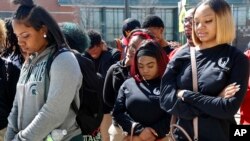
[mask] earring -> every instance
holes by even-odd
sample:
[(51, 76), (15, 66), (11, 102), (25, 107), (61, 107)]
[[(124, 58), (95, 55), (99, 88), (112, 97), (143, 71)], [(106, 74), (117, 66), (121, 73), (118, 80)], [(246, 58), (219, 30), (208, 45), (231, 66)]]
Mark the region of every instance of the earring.
[(47, 35), (45, 34), (42, 36), (45, 38), (47, 38)]

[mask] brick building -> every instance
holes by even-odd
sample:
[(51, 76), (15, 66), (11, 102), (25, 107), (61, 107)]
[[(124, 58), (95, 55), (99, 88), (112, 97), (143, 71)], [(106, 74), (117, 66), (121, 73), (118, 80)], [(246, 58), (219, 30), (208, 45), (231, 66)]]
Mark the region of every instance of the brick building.
[[(78, 14), (79, 8), (71, 6), (60, 6), (58, 2), (58, 0), (33, 0), (37, 5), (41, 5), (42, 6), (49, 11), (58, 22), (70, 21), (79, 23), (79, 18), (77, 12)], [(16, 10), (17, 6), (11, 3), (10, 0), (0, 0), (0, 18), (5, 19), (3, 18), (10, 17), (13, 13)]]

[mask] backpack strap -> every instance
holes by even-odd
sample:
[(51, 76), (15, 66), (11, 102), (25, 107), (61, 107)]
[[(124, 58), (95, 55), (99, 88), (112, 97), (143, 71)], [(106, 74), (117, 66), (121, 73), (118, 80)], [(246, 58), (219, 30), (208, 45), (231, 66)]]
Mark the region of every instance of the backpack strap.
[(58, 50), (53, 53), (51, 53), (53, 54), (49, 56), (46, 66), (47, 72), (49, 74), (51, 66), (52, 63), (55, 58), (61, 53), (68, 51), (70, 51), (70, 50), (66, 48), (62, 48)]
[[(191, 64), (192, 73), (192, 77), (193, 91), (197, 93), (198, 91), (198, 80), (197, 76), (198, 78), (197, 71), (196, 59), (195, 54), (195, 49), (194, 47), (190, 47)], [(198, 117), (195, 117), (193, 120), (194, 136), (194, 141), (198, 141)]]

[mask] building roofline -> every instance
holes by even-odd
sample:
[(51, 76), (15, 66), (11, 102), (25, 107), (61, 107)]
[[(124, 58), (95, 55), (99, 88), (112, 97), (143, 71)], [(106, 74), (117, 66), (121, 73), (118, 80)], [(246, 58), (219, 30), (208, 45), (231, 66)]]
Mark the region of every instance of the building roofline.
[[(80, 7), (96, 8), (125, 8), (125, 6), (121, 5), (94, 5), (90, 4), (92, 5), (81, 4), (77, 5), (69, 4), (59, 4), (60, 6), (71, 7), (78, 7), (82, 8)], [(146, 6), (140, 5), (142, 6), (128, 6), (131, 8), (153, 8), (151, 7), (160, 8), (176, 8), (179, 6), (164, 6), (154, 5)]]

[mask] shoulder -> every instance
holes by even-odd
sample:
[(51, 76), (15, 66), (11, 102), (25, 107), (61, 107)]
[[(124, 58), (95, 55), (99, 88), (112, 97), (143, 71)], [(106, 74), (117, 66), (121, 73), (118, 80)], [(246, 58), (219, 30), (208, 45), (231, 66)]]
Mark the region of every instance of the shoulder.
[(123, 61), (119, 61), (115, 63), (110, 66), (110, 69), (115, 70), (113, 71), (119, 70), (125, 67), (123, 66), (122, 62)]
[(121, 80), (126, 79), (122, 76), (124, 76), (123, 73), (124, 75), (123, 68), (121, 65), (121, 61), (119, 61), (116, 63), (111, 65), (108, 70), (107, 73), (106, 77), (113, 77), (114, 78), (113, 81), (116, 80)]
[(120, 60), (121, 52), (120, 54), (120, 50), (119, 52), (118, 50), (114, 48), (108, 47), (106, 51), (104, 51), (102, 56), (102, 60), (110, 60), (112, 62), (116, 62)]
[(129, 88), (131, 88), (135, 86), (136, 84), (136, 82), (134, 78), (130, 78), (126, 80), (125, 81), (123, 84), (125, 86)]
[(177, 61), (178, 60), (182, 60), (186, 58), (187, 59), (191, 58), (190, 57), (190, 47), (186, 46), (182, 46), (184, 47), (181, 47), (173, 51), (174, 52), (170, 54), (172, 55), (168, 57), (170, 57), (170, 62)]
[(234, 46), (232, 46), (228, 44), (223, 44), (222, 46), (221, 44), (218, 50), (216, 50), (218, 55), (217, 54), (218, 63), (220, 66), (227, 63), (228, 61), (228, 68), (229, 66), (232, 70), (235, 69), (239, 72), (241, 70), (247, 70), (248, 72), (249, 61), (247, 57), (241, 50)]
[(62, 60), (69, 62), (67, 61), (72, 62), (76, 61), (76, 57), (75, 57), (74, 53), (73, 53), (69, 51), (66, 51), (61, 53), (53, 60), (57, 61)]
[(108, 47), (108, 51), (111, 55), (112, 56), (117, 56), (121, 54), (119, 50), (115, 48)]
[(226, 44), (225, 46), (228, 48), (229, 52), (231, 57), (234, 57), (232, 58), (238, 60), (238, 59), (243, 61), (244, 60), (248, 60), (247, 56), (243, 53), (245, 52), (243, 52), (239, 49), (237, 47)]
[(90, 59), (83, 55), (79, 53), (75, 53), (74, 51), (74, 54), (76, 58), (79, 63), (79, 64), (83, 64), (87, 66), (90, 65), (94, 65), (94, 62)]
[[(169, 55), (169, 59), (173, 58), (175, 54), (184, 48), (189, 48), (188, 44), (183, 44), (185, 45), (180, 46), (182, 47), (174, 48), (175, 49), (171, 51)], [(187, 50), (186, 49), (186, 51), (187, 51)]]
[(61, 82), (61, 79), (65, 79), (63, 81), (67, 82), (72, 83), (73, 86), (72, 80), (73, 81), (77, 83), (82, 83), (82, 81), (83, 75), (79, 64), (75, 56), (72, 52), (68, 51), (60, 53), (53, 61), (52, 60), (51, 66), (48, 73), (49, 73), (51, 80), (56, 80), (56, 81), (60, 80), (58, 83), (64, 83), (62, 82)]
[(67, 69), (71, 69), (73, 72), (73, 68), (74, 70), (78, 70), (76, 68), (80, 67), (79, 66), (78, 62), (74, 54), (75, 53), (73, 53), (69, 51), (66, 51), (61, 53), (56, 57), (55, 57), (51, 65), (51, 69), (57, 67), (55, 68), (59, 68), (63, 70)]
[(168, 45), (164, 47), (162, 47), (163, 49), (166, 53), (168, 55), (176, 48), (171, 47), (173, 46)]

